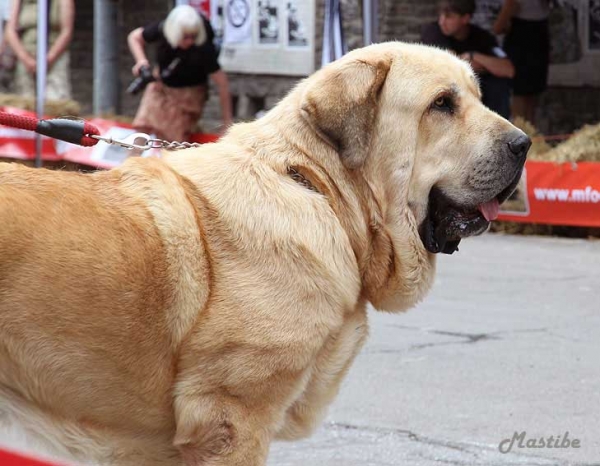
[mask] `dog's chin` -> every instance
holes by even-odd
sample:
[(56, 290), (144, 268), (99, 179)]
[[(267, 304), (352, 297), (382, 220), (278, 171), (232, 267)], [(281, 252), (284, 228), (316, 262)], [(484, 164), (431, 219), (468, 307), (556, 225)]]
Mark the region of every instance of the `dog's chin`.
[(427, 215), (420, 227), (419, 232), (423, 243), (428, 252), (451, 254), (457, 251), (461, 239), (482, 234), (488, 230), (491, 221), (497, 217), (499, 205), (507, 199), (514, 191), (520, 179), (522, 171), (522, 166), (515, 175), (511, 182), (496, 196), (484, 203), (470, 207), (460, 207), (445, 195), (441, 190), (435, 187), (430, 191)]
[(420, 228), (420, 235), (424, 245), (427, 250), (432, 253), (438, 253), (451, 254), (457, 251), (461, 239), (471, 236), (482, 234), (489, 228), (490, 224), (479, 211), (462, 210), (439, 201), (433, 201), (430, 195), (430, 203), (428, 213)]

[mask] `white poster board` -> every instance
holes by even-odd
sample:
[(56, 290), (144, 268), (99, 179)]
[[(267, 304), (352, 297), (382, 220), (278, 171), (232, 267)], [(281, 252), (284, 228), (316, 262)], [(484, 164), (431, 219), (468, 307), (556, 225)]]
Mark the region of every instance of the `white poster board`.
[(222, 31), (222, 47), (219, 61), (225, 71), (232, 72), (296, 76), (305, 76), (314, 72), (315, 0), (211, 0), (211, 23), (217, 35)]

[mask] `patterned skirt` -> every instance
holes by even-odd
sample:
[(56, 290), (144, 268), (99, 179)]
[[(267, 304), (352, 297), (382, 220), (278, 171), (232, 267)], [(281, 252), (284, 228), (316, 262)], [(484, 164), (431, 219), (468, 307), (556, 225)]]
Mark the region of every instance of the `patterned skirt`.
[(188, 141), (193, 129), (201, 116), (206, 98), (206, 86), (198, 86), (177, 88), (169, 87), (160, 82), (153, 82), (146, 87), (133, 123), (134, 128), (138, 131), (156, 135), (159, 138), (169, 141)]

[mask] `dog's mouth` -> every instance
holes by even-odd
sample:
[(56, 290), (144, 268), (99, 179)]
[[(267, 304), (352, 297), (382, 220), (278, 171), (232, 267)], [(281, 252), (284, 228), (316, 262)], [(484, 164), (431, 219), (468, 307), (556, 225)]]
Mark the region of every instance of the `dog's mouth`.
[(500, 204), (506, 200), (514, 191), (521, 177), (522, 168), (510, 184), (496, 196), (480, 204), (470, 207), (460, 207), (455, 203), (439, 189), (435, 187), (431, 190), (429, 197), (428, 213), (420, 228), (420, 236), (426, 249), (432, 253), (438, 253), (451, 254), (458, 250), (459, 242), (464, 238), (481, 234), (488, 230), (491, 222), (498, 217)]

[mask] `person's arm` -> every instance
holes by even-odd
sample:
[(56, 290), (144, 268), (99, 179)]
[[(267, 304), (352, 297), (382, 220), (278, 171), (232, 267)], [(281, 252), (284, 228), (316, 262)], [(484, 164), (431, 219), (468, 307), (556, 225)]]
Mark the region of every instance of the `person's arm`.
[(498, 77), (507, 78), (513, 78), (515, 73), (514, 65), (512, 63), (508, 58), (502, 57), (497, 57), (476, 52), (472, 54), (472, 62), (476, 65), (478, 64), (491, 74)]
[(130, 32), (128, 36), (128, 45), (131, 52), (134, 58), (135, 62), (132, 72), (135, 76), (139, 75), (139, 71), (141, 67), (145, 66), (149, 66), (149, 62), (146, 55), (145, 50), (145, 45), (146, 43), (143, 37), (143, 29), (144, 28), (140, 27)]
[(510, 26), (511, 19), (517, 11), (519, 6), (516, 0), (504, 0), (502, 7), (492, 29), (495, 34), (503, 34), (507, 32)]
[(73, 33), (75, 13), (75, 7), (74, 0), (60, 0), (60, 9), (61, 15), (60, 28), (60, 32), (54, 43), (51, 46), (48, 52), (47, 59), (50, 68), (68, 47), (72, 39)]
[(13, 50), (18, 59), (23, 63), (28, 72), (35, 73), (36, 69), (36, 59), (28, 53), (18, 35), (19, 21), (19, 16), (21, 8), (21, 0), (13, 0), (11, 14), (8, 22), (6, 28), (5, 36), (8, 43)]
[(232, 123), (232, 108), (231, 97), (229, 91), (229, 85), (227, 76), (223, 70), (220, 69), (210, 75), (211, 79), (218, 89), (223, 123), (223, 130), (226, 130)]
[[(6, 33), (5, 35), (6, 27), (6, 23), (2, 25), (2, 34), (0, 38), (0, 55), (3, 54), (6, 46)], [(2, 20), (3, 22), (5, 21), (3, 20)]]

